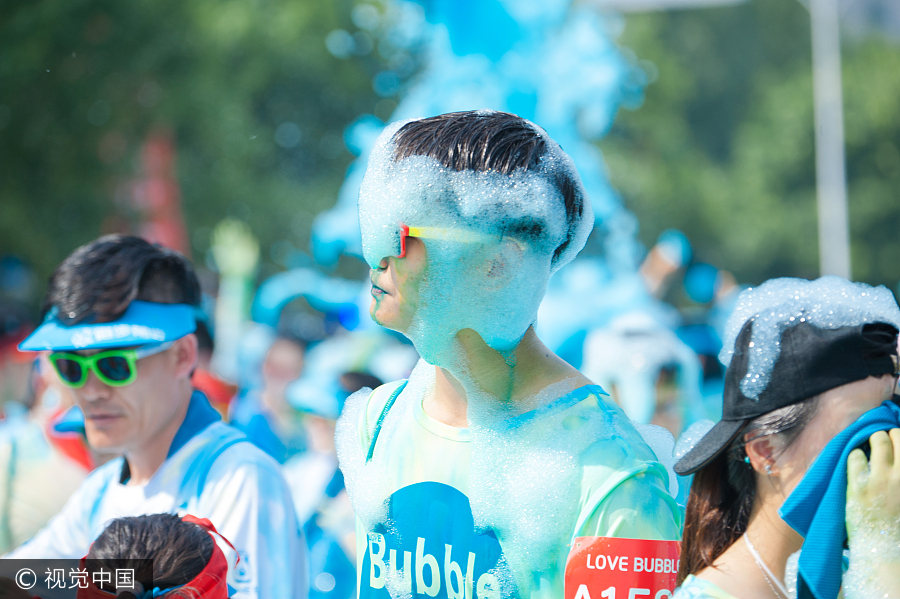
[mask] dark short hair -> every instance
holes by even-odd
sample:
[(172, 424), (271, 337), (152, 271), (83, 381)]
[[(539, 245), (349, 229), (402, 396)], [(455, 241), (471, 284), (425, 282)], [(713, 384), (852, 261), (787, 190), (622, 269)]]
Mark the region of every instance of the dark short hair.
[(339, 378), (339, 385), (348, 393), (353, 393), (363, 388), (369, 388), (374, 389), (384, 384), (379, 378), (367, 372), (361, 371), (349, 371), (341, 374)]
[(52, 275), (44, 306), (44, 313), (53, 308), (57, 309), (57, 318), (68, 325), (84, 321), (105, 322), (114, 321), (124, 313), (132, 301), (139, 300), (163, 303), (182, 303), (199, 306), (201, 299), (200, 285), (191, 263), (180, 253), (134, 236), (114, 234), (101, 237), (76, 249), (63, 261)]
[(184, 521), (177, 515), (165, 513), (113, 519), (93, 543), (86, 557), (99, 562), (95, 565), (105, 568), (108, 563), (111, 568), (132, 568), (135, 572), (135, 580), (148, 589), (155, 587), (165, 588), (183, 585), (197, 576), (209, 562), (214, 548), (214, 541), (208, 532), (196, 524)]
[(308, 339), (299, 331), (292, 327), (286, 326), (280, 327), (276, 330), (275, 340), (273, 341), (282, 340), (290, 343), (305, 351), (309, 345)]
[[(534, 170), (549, 151), (546, 137), (533, 125), (519, 116), (498, 111), (465, 111), (449, 113), (413, 121), (402, 126), (393, 137), (395, 162), (413, 156), (426, 156), (434, 159), (445, 167), (456, 171), (495, 172), (509, 176), (518, 169)], [(553, 256), (554, 262), (573, 239), (578, 224), (583, 215), (585, 199), (580, 185), (566, 168), (551, 173), (550, 183), (562, 195), (567, 226), (567, 237), (556, 249)], [(541, 234), (541, 224), (529, 221), (507, 223), (503, 231), (512, 235), (537, 236)]]

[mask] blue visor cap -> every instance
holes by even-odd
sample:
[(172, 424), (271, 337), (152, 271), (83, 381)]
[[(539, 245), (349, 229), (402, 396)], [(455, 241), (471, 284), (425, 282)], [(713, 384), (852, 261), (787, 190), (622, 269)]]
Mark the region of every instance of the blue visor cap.
[(18, 346), (21, 351), (98, 349), (116, 347), (138, 346), (176, 340), (196, 330), (196, 307), (185, 304), (168, 304), (135, 300), (131, 303), (123, 315), (115, 321), (99, 323), (90, 322), (67, 326), (57, 318), (55, 309), (49, 313), (42, 324)]

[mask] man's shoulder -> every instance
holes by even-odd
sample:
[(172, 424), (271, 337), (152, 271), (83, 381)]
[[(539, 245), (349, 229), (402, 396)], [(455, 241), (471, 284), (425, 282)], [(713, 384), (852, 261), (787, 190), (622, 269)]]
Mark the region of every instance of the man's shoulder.
[(275, 460), (251, 442), (244, 432), (220, 421), (210, 424), (195, 434), (187, 444), (168, 457), (163, 467), (167, 474), (163, 477), (169, 480), (180, 480), (179, 485), (183, 487), (192, 481), (199, 482), (199, 493), (204, 487), (206, 482), (235, 476), (245, 476), (249, 472), (256, 476), (260, 474), (280, 475), (279, 465)]
[(278, 463), (264, 451), (255, 445), (244, 432), (235, 427), (223, 422), (215, 422), (198, 434), (198, 451), (206, 454), (213, 453), (216, 463), (221, 460), (237, 464), (250, 464), (278, 469)]
[(199, 445), (184, 468), (180, 468), (179, 492), (183, 498), (202, 498), (219, 497), (224, 493), (244, 493), (253, 491), (267, 494), (270, 499), (282, 498), (288, 492), (279, 463), (251, 442), (242, 432), (224, 423), (215, 423), (204, 430), (197, 440)]
[(577, 452), (586, 481), (602, 481), (606, 484), (613, 479), (623, 479), (664, 469), (656, 453), (665, 447), (665, 443), (649, 443), (644, 430), (650, 426), (636, 426), (598, 385), (585, 385), (558, 399), (555, 408), (545, 415), (546, 425), (557, 429), (557, 433), (564, 432), (569, 447)]

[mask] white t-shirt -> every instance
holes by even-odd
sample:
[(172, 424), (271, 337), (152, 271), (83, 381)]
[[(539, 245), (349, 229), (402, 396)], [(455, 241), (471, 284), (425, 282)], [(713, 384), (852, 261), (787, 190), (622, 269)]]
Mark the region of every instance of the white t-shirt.
[(335, 475), (337, 468), (337, 458), (332, 454), (309, 450), (288, 460), (282, 467), (283, 474), (291, 490), (297, 515), (301, 525), (310, 519), (323, 502), (327, 487)]
[(29, 541), (5, 557), (12, 558), (80, 558), (86, 554), (91, 543), (113, 518), (167, 512), (207, 517), (222, 535), (232, 543), (240, 556), (237, 566), (230, 569), (228, 582), (235, 590), (234, 599), (266, 599), (305, 598), (307, 594), (307, 550), (295, 514), (290, 492), (276, 462), (250, 443), (242, 433), (220, 422), (204, 396), (195, 391), (185, 420), (175, 437), (169, 456), (146, 484), (129, 486), (123, 479), (127, 471), (124, 458), (114, 459), (92, 472), (59, 513)]

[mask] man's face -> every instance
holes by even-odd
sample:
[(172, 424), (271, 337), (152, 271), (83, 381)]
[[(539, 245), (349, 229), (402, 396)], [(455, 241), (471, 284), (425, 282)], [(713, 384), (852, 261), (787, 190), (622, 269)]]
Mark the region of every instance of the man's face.
[(384, 257), (376, 268), (372, 270), (370, 276), (372, 287), (371, 294), (373, 298), (370, 307), (370, 314), (375, 322), (387, 328), (403, 333), (408, 331), (419, 304), (420, 288), (426, 276), (427, 254), (424, 243), (419, 238), (409, 237), (406, 242), (406, 257)]
[[(183, 393), (179, 393), (176, 383), (180, 370), (178, 364), (179, 344), (186, 342), (184, 337), (166, 351), (136, 360), (137, 379), (129, 385), (113, 387), (101, 382), (93, 371), (89, 371), (84, 386), (71, 390), (78, 405), (84, 412), (86, 432), (89, 444), (95, 449), (103, 453), (116, 453), (128, 456), (157, 451), (165, 455), (166, 448), (183, 420), (187, 404)], [(100, 350), (74, 352), (89, 356)]]
[[(500, 238), (487, 241), (407, 237), (405, 257), (385, 256), (371, 272), (372, 292), (371, 316), (378, 324), (402, 333), (411, 340), (421, 358), (432, 364), (448, 367), (459, 357), (456, 337), (460, 330), (470, 329), (478, 334), (487, 345), (498, 351), (508, 351), (515, 347), (533, 322), (550, 273), (550, 255), (531, 251), (524, 243), (512, 238)], [(449, 231), (465, 231), (463, 227), (434, 227)]]

